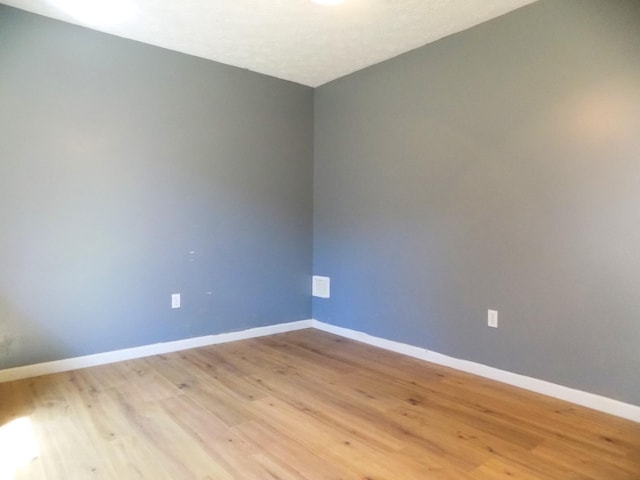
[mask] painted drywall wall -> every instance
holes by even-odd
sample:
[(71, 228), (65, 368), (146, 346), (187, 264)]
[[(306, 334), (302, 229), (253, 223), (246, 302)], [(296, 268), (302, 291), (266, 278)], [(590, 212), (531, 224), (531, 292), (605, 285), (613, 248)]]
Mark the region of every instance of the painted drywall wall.
[[(543, 0), (487, 23), (318, 88), (315, 93), (314, 214), (314, 274), (331, 276), (331, 299), (314, 299), (314, 319), (640, 405), (640, 110), (640, 2), (589, 0), (569, 2)], [(487, 309), (499, 310), (499, 329), (487, 328)]]
[[(310, 273), (311, 267), (313, 91), (307, 87), (58, 22), (0, 5), (0, 369), (93, 353), (310, 318)], [(182, 294), (182, 309), (171, 310), (169, 298), (174, 291)]]

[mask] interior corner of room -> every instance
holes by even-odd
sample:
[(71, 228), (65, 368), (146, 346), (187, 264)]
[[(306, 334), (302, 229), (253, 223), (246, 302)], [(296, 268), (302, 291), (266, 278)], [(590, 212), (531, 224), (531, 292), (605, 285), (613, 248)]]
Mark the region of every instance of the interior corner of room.
[[(398, 345), (430, 352), (429, 360), (456, 359), (458, 368), (522, 376), (624, 404), (636, 415), (640, 406), (640, 187), (640, 10), (634, 0), (569, 2), (541, 0), (493, 20), (314, 88), (75, 26), (0, 5), (0, 369), (8, 371), (46, 363), (109, 353), (211, 337), (293, 324), (326, 328), (392, 349)], [(331, 281), (322, 295), (311, 297), (312, 275)]]

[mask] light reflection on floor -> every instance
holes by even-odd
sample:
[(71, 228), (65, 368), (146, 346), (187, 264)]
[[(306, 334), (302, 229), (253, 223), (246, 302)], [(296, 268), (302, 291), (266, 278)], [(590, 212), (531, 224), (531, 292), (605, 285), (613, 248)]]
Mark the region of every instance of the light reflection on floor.
[(21, 417), (6, 424), (0, 427), (0, 480), (14, 480), (20, 469), (26, 466), (39, 455), (38, 445), (30, 418), (28, 417)]

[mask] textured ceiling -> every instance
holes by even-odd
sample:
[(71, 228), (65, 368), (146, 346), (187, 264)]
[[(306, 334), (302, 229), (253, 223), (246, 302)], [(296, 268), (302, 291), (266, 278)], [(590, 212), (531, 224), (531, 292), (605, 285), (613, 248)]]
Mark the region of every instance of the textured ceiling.
[[(4, 4), (127, 38), (213, 60), (314, 87), (480, 23), (530, 3), (535, 0), (346, 0), (340, 5), (322, 6), (307, 0), (1, 0)], [(106, 5), (122, 7), (118, 12), (91, 10), (92, 3), (98, 9)]]

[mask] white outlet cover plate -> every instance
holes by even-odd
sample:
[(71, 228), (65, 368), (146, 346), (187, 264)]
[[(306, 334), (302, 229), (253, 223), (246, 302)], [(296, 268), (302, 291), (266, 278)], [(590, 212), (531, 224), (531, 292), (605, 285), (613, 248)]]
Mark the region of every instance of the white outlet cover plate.
[(488, 325), (489, 327), (498, 328), (498, 311), (496, 310), (490, 310), (492, 309), (488, 310)]
[(179, 293), (175, 293), (171, 295), (171, 308), (173, 309), (180, 308), (181, 304), (181, 296)]

